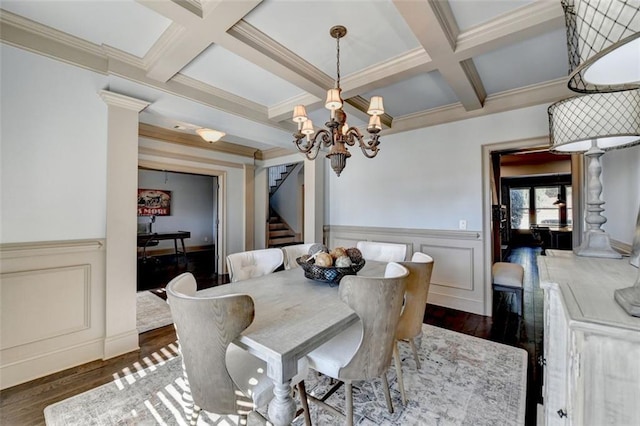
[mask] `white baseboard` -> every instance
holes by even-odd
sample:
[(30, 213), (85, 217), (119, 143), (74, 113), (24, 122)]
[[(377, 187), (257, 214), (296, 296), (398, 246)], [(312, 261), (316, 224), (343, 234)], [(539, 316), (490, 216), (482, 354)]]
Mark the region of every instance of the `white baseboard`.
[(0, 389), (4, 389), (42, 377), (65, 369), (96, 360), (101, 359), (103, 354), (103, 339), (97, 339), (74, 346), (28, 358), (22, 359), (18, 361), (0, 366)]
[(107, 338), (104, 342), (104, 352), (103, 359), (109, 359), (139, 349), (139, 335), (136, 329), (135, 329), (128, 332)]

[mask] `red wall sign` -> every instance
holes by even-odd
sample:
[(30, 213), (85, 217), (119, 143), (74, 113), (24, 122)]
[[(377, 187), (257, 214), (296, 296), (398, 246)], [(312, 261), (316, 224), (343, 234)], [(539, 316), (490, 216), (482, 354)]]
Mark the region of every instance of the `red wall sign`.
[(171, 191), (148, 189), (138, 189), (138, 216), (166, 216), (170, 215), (171, 199)]

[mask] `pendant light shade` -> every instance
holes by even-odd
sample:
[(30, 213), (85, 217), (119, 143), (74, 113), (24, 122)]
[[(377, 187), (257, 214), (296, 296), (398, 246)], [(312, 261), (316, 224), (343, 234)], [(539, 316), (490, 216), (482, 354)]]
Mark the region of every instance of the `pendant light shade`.
[(569, 63), (569, 75), (568, 86), (571, 90), (582, 93), (608, 92), (640, 88), (640, 0), (562, 0), (565, 17)]
[(605, 93), (597, 93), (569, 98), (553, 104), (548, 108), (551, 144), (551, 151), (562, 153), (575, 153), (588, 151), (592, 144), (592, 140), (596, 139), (598, 147), (604, 151), (615, 148), (623, 148), (632, 146), (640, 143), (640, 89), (617, 92)]

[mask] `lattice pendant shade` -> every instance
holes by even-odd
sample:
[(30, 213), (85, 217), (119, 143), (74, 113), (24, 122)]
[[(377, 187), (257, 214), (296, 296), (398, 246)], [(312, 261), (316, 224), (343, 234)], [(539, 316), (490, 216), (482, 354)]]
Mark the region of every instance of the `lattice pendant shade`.
[(640, 143), (640, 89), (606, 93), (597, 93), (569, 98), (555, 103), (548, 108), (551, 144), (551, 151), (560, 153), (583, 152), (589, 150), (592, 139), (597, 139), (597, 146), (604, 150), (629, 147)]
[[(569, 77), (568, 86), (571, 90), (582, 93), (608, 92), (640, 88), (640, 49), (640, 0), (562, 0), (562, 5), (565, 12), (569, 65)], [(616, 55), (624, 61), (624, 66), (611, 67), (605, 73), (605, 82), (595, 75), (598, 61), (601, 65), (603, 58), (610, 62)], [(620, 84), (615, 80), (625, 81)]]

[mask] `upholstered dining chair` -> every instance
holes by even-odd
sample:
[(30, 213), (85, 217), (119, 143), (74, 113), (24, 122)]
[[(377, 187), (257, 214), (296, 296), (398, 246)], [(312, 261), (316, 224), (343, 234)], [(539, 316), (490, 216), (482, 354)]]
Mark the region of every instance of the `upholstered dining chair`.
[(417, 369), (421, 369), (416, 346), (414, 339), (421, 335), (428, 294), (434, 263), (434, 258), (421, 252), (415, 252), (412, 257), (410, 262), (399, 262), (409, 270), (409, 274), (406, 287), (404, 305), (400, 318), (396, 333), (396, 341), (394, 345), (394, 359), (398, 380), (398, 384), (401, 394), (403, 405), (406, 405), (406, 396), (403, 379), (401, 363), (398, 347), (398, 341), (406, 341), (410, 344), (414, 357)]
[[(245, 294), (234, 294), (214, 297), (196, 296), (196, 280), (191, 273), (186, 272), (171, 280), (166, 287), (169, 304), (176, 330), (187, 391), (183, 398), (188, 404), (186, 411), (192, 425), (196, 424), (201, 410), (223, 415), (240, 415), (246, 425), (246, 417), (249, 412), (267, 405), (273, 396), (273, 381), (266, 376), (267, 367), (266, 363), (233, 343), (234, 339), (251, 324), (254, 318), (254, 304), (252, 298)], [(308, 372), (308, 361), (303, 357), (298, 363), (298, 372), (291, 382), (297, 386), (305, 416), (305, 424), (311, 425), (305, 390), (303, 381)]]
[[(386, 373), (391, 363), (396, 331), (402, 307), (406, 278), (410, 272), (404, 266), (392, 262), (387, 265), (384, 277), (346, 276), (340, 282), (339, 297), (356, 312), (361, 320), (343, 332), (308, 354), (310, 368), (340, 381), (335, 386), (345, 385), (345, 413), (347, 425), (351, 426), (353, 422), (352, 382), (377, 378), (382, 379), (387, 407), (391, 413), (393, 410)], [(324, 401), (334, 392), (333, 388), (320, 399), (309, 395), (309, 399), (337, 415), (343, 415)]]
[(400, 262), (405, 260), (407, 246), (404, 244), (391, 243), (367, 241), (360, 241), (355, 245), (361, 252), (364, 259), (369, 260), (385, 262)]
[(244, 280), (269, 274), (273, 272), (283, 264), (284, 257), (282, 249), (276, 248), (268, 248), (229, 254), (226, 258), (230, 281), (235, 282)]
[(314, 243), (310, 243), (308, 244), (301, 244), (285, 246), (281, 247), (284, 255), (284, 266), (285, 270), (293, 269), (299, 266), (295, 260), (304, 254), (308, 254), (309, 250)]

